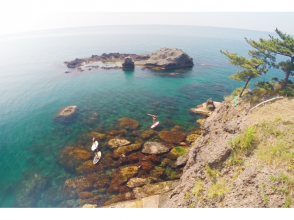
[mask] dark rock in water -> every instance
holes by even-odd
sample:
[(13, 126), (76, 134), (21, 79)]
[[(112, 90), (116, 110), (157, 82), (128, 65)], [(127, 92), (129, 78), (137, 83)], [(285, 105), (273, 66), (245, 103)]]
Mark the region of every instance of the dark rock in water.
[(185, 139), (186, 135), (184, 132), (178, 131), (163, 131), (158, 134), (160, 138), (160, 139), (164, 140), (164, 141), (172, 144), (179, 143), (183, 141)]
[(41, 197), (42, 199), (42, 204), (46, 207), (55, 207), (57, 206), (63, 201), (62, 186), (54, 186), (47, 189), (44, 193), (43, 192)]
[(14, 206), (17, 207), (37, 207), (37, 204), (40, 198), (41, 194), (46, 188), (48, 185), (48, 179), (44, 176), (42, 174), (36, 173), (29, 173), (24, 175), (23, 175), (19, 182), (19, 188), (17, 191), (16, 196), (14, 202)]
[(58, 112), (54, 117), (54, 121), (64, 124), (68, 124), (72, 122), (76, 118), (77, 114), (77, 106), (66, 106), (68, 107), (61, 108)]
[(164, 153), (170, 150), (169, 149), (169, 148), (162, 144), (158, 142), (146, 142), (144, 145), (144, 147), (142, 151), (143, 153), (154, 154), (159, 154)]
[(65, 73), (70, 73), (70, 71), (65, 71)]
[(170, 69), (174, 69), (188, 67), (193, 67), (194, 63), (193, 64), (193, 59), (181, 50), (176, 48), (161, 48), (161, 49), (157, 51), (152, 53), (150, 57), (145, 63), (146, 66), (152, 67), (156, 67), (160, 69), (166, 69), (164, 70)]
[(123, 60), (125, 61), (122, 63), (122, 69), (125, 70), (133, 70), (135, 66), (133, 61), (131, 57), (127, 57)]
[(70, 68), (76, 68), (81, 66), (84, 61), (84, 59), (80, 59), (76, 58), (76, 59), (67, 63), (67, 67)]

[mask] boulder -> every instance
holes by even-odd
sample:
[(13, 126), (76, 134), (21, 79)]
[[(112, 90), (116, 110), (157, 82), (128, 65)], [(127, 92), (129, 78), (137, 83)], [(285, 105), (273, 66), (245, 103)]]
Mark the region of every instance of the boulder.
[(145, 142), (142, 152), (144, 153), (151, 154), (159, 154), (164, 153), (169, 151), (169, 148), (162, 144), (158, 142)]
[(186, 164), (188, 160), (188, 152), (183, 155), (177, 158), (176, 162), (174, 164), (175, 168), (176, 167), (182, 166)]
[(129, 142), (127, 139), (121, 138), (115, 138), (113, 139), (112, 139), (107, 142), (107, 146), (111, 149), (117, 148), (121, 146), (124, 146), (130, 144), (130, 140)]
[(133, 70), (135, 66), (134, 63), (133, 59), (131, 57), (126, 57), (124, 60), (123, 64), (122, 62), (122, 69), (125, 70)]
[(161, 139), (166, 142), (173, 144), (182, 142), (185, 139), (186, 135), (184, 132), (178, 131), (161, 131), (163, 132), (159, 132), (159, 134), (158, 134), (160, 138)]
[(192, 108), (190, 109), (190, 113), (199, 114), (201, 114), (205, 116), (210, 116), (215, 109), (215, 108), (221, 104), (221, 102), (219, 102), (213, 101), (210, 97), (206, 102), (202, 104), (197, 106), (196, 108)]
[(119, 127), (121, 127), (123, 129), (127, 129), (132, 130), (136, 129), (139, 125), (138, 122), (130, 118), (125, 118), (127, 117), (119, 119), (118, 120)]
[(119, 147), (113, 151), (113, 155), (111, 155), (115, 158), (117, 158), (121, 157), (121, 156), (133, 151), (138, 149), (141, 148), (141, 143), (135, 143), (137, 144), (126, 145), (128, 146), (123, 146)]
[(146, 66), (152, 67), (156, 67), (162, 69), (174, 69), (188, 67), (193, 67), (194, 63), (193, 64), (193, 59), (181, 50), (176, 48), (161, 48), (161, 49), (157, 51), (152, 53), (150, 57), (145, 63)]
[(77, 106), (68, 106), (63, 108), (62, 108), (57, 112), (53, 118), (54, 121), (64, 124), (68, 124), (72, 122), (76, 118), (77, 114)]
[(135, 197), (134, 193), (130, 192), (128, 192), (126, 193), (117, 195), (113, 197), (108, 201), (105, 202), (104, 205), (108, 205), (122, 201), (135, 199)]

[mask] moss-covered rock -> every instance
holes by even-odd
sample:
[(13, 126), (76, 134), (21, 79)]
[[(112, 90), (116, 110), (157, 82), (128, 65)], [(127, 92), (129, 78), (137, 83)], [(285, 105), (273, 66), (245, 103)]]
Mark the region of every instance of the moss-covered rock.
[(169, 151), (170, 149), (163, 144), (158, 142), (145, 142), (144, 147), (142, 151), (143, 153), (152, 154), (161, 154)]
[(90, 159), (92, 155), (91, 154), (90, 152), (83, 149), (81, 149), (73, 147), (67, 147), (63, 149), (60, 154), (60, 163), (63, 168), (69, 172), (75, 172), (77, 167), (78, 167), (85, 162)]
[(88, 174), (99, 171), (103, 171), (103, 166), (102, 164), (96, 165), (94, 165), (92, 160), (87, 160), (89, 161), (84, 162), (82, 165), (77, 168), (76, 169), (76, 173), (79, 175), (83, 175)]
[(201, 135), (195, 134), (191, 134), (186, 137), (186, 141), (189, 143), (195, 142), (200, 136)]
[(164, 158), (161, 162), (160, 166), (163, 167), (168, 166), (172, 166), (174, 162), (170, 159), (168, 158)]
[(119, 130), (112, 130), (108, 131), (108, 135), (113, 136), (119, 135), (122, 134), (126, 134), (127, 133), (126, 129), (123, 129)]
[(112, 158), (112, 154), (109, 153), (105, 155), (102, 161), (103, 166), (106, 167), (118, 167), (122, 162), (122, 160), (115, 160)]
[(161, 139), (166, 142), (173, 144), (179, 143), (183, 141), (185, 139), (186, 135), (184, 132), (178, 131), (161, 131), (163, 132), (159, 132), (159, 134), (158, 134), (160, 138)]
[(189, 147), (188, 147), (178, 146), (180, 147), (176, 147), (171, 150), (166, 156), (166, 157), (170, 159), (175, 160), (179, 157), (185, 154), (189, 149)]
[(152, 162), (147, 160), (148, 161), (141, 161), (140, 163), (142, 167), (141, 168), (142, 170), (149, 171), (153, 169), (154, 165)]
[(89, 136), (90, 137), (94, 137), (99, 140), (104, 140), (106, 136), (105, 134), (99, 133), (94, 131), (90, 133)]
[(140, 147), (141, 149), (141, 143), (136, 143), (138, 144), (133, 144), (125, 146), (118, 147), (118, 148), (113, 151), (113, 155), (111, 155), (115, 158), (119, 158), (122, 155), (124, 155), (128, 153), (139, 149)]
[(152, 130), (147, 130), (145, 131), (139, 136), (143, 139), (147, 139), (151, 137), (157, 133), (156, 131)]
[(140, 124), (136, 121), (130, 118), (120, 118), (122, 119), (118, 119), (119, 128), (120, 126), (123, 129), (127, 129), (132, 130), (136, 129), (139, 125)]

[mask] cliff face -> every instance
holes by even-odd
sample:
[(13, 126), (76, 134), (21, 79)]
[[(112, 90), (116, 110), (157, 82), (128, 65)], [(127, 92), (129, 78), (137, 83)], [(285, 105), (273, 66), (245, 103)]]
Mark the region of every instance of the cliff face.
[[(222, 103), (205, 122), (203, 127), (205, 131), (203, 135), (196, 140), (190, 151), (188, 161), (184, 169), (180, 185), (175, 188), (169, 195), (166, 201), (164, 202), (163, 207), (283, 207), (290, 207), (294, 181), (292, 177), (293, 157), (292, 149), (294, 144), (286, 142), (283, 149), (278, 145), (279, 141), (277, 134), (283, 134), (286, 140), (290, 139), (289, 132), (294, 132), (294, 117), (290, 119), (285, 117), (276, 120), (276, 115), (272, 114), (268, 122), (262, 122), (261, 117), (275, 108), (278, 115), (283, 110), (279, 109), (285, 100), (270, 105), (251, 114), (246, 114), (249, 108), (248, 104), (241, 104), (236, 107), (232, 107), (232, 103), (227, 101)], [(280, 154), (272, 150), (268, 158), (264, 157), (269, 146), (276, 146), (280, 151)], [(292, 100), (288, 114), (294, 114), (294, 103)], [(281, 156), (281, 160), (278, 164), (274, 161)], [(275, 145), (275, 136), (278, 141)], [(272, 140), (270, 145), (267, 141)]]

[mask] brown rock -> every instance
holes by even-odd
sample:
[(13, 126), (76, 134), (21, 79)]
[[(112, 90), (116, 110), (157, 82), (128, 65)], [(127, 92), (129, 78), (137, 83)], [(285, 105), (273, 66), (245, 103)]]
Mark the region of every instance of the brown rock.
[(73, 147), (67, 147), (63, 149), (60, 154), (60, 163), (63, 168), (70, 172), (75, 172), (77, 167), (78, 167), (85, 162), (91, 158), (91, 153), (85, 150)]
[(150, 183), (150, 179), (146, 178), (132, 178), (127, 182), (127, 186), (131, 188), (142, 186)]
[(178, 131), (161, 131), (163, 132), (159, 132), (159, 135), (160, 139), (164, 140), (164, 141), (172, 144), (176, 143), (180, 143), (181, 142), (185, 139), (186, 135), (185, 133)]
[(142, 151), (143, 153), (152, 154), (159, 154), (164, 153), (169, 151), (169, 148), (162, 144), (158, 142), (146, 142), (144, 145), (144, 147)]
[(147, 130), (143, 132), (140, 137), (143, 139), (147, 139), (154, 135), (155, 134), (157, 133), (153, 130)]
[(111, 130), (107, 133), (109, 134), (107, 135), (114, 136), (121, 134), (126, 134), (127, 133), (126, 129), (123, 129), (119, 130)]
[(123, 154), (124, 155), (135, 150), (139, 150), (137, 149), (141, 148), (141, 143), (137, 144), (133, 144), (125, 146), (118, 147), (118, 148), (113, 151), (113, 155), (111, 155), (115, 158), (118, 158), (119, 157)]
[(86, 199), (91, 198), (95, 196), (93, 193), (89, 192), (80, 192), (78, 195), (79, 198), (82, 199)]
[(99, 140), (104, 140), (106, 135), (101, 133), (95, 132), (94, 131), (89, 134), (90, 137), (94, 137)]
[(201, 136), (197, 134), (191, 134), (187, 136), (186, 139), (186, 140), (188, 143), (195, 142), (197, 139), (198, 138)]
[(128, 139), (120, 138), (115, 138), (113, 139), (112, 139), (107, 142), (107, 146), (111, 149), (118, 148), (116, 147), (124, 146), (130, 144), (130, 141), (126, 140)]
[(122, 119), (118, 119), (119, 127), (123, 128), (124, 129), (134, 130), (135, 129), (139, 126), (138, 122), (132, 119), (128, 118), (120, 118)]

